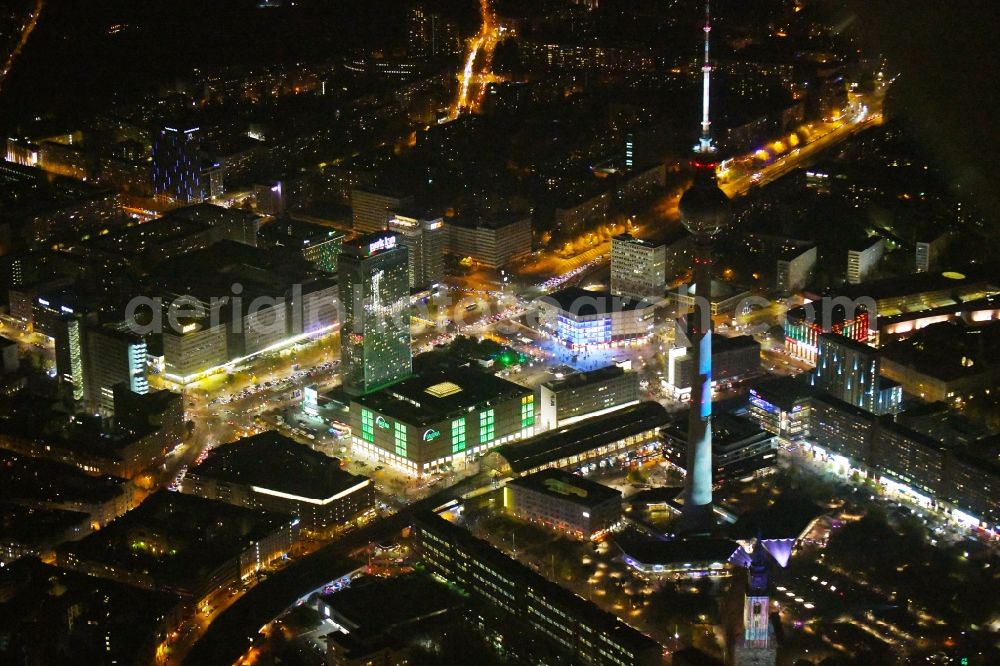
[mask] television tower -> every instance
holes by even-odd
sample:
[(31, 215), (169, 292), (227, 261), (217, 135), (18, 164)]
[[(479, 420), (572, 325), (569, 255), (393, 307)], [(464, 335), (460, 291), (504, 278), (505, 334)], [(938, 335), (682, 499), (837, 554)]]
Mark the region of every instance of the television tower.
[(700, 138), (693, 155), (694, 178), (691, 186), (681, 197), (679, 207), (681, 222), (692, 235), (695, 247), (693, 262), (693, 279), (695, 302), (688, 328), (695, 374), (692, 380), (688, 431), (686, 476), (680, 532), (696, 532), (710, 530), (714, 524), (712, 497), (712, 423), (711, 383), (712, 377), (711, 289), (714, 238), (730, 223), (730, 210), (728, 198), (719, 188), (715, 178), (717, 150), (712, 141), (710, 129), (709, 100), (711, 65), (709, 59), (709, 41), (711, 29), (710, 6), (707, 0), (705, 6), (702, 121)]

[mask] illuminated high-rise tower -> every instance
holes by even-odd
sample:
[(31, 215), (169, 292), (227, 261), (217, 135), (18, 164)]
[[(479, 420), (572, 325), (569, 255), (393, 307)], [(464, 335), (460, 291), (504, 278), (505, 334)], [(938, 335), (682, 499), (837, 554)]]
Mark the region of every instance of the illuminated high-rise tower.
[(341, 328), (342, 385), (345, 392), (351, 395), (362, 395), (409, 377), (412, 371), (412, 356), (409, 323), (409, 268), (408, 252), (395, 233), (384, 231), (359, 237), (344, 244), (338, 262), (339, 295), (342, 313)]
[(201, 179), (202, 169), (200, 161), (200, 131), (198, 127), (187, 127), (176, 123), (176, 127), (162, 126), (154, 133), (152, 149), (152, 177), (154, 192), (158, 196), (164, 196), (182, 204), (198, 203), (205, 198), (205, 189)]
[(709, 61), (710, 9), (706, 1), (704, 33), (705, 37), (703, 73), (703, 109), (700, 138), (693, 155), (694, 181), (681, 198), (679, 205), (681, 221), (692, 236), (695, 244), (693, 272), (693, 282), (695, 289), (695, 304), (688, 327), (696, 373), (692, 381), (687, 452), (687, 468), (681, 529), (685, 531), (698, 531), (710, 528), (713, 523), (712, 492), (711, 315), (710, 297), (714, 238), (729, 224), (730, 212), (728, 198), (719, 188), (715, 179), (717, 152), (711, 138), (709, 112), (709, 93), (711, 66)]

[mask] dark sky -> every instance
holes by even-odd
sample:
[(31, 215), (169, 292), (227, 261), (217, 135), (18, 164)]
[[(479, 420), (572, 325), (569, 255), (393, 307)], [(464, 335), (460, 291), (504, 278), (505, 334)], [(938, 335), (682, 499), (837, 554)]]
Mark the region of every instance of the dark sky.
[(953, 184), (963, 192), (962, 198), (972, 202), (996, 223), (1000, 217), (1000, 194), (997, 175), (1000, 171), (1000, 82), (1000, 3), (996, 0), (849, 0), (868, 40), (888, 57), (900, 72), (893, 95), (900, 104), (916, 139), (944, 169)]

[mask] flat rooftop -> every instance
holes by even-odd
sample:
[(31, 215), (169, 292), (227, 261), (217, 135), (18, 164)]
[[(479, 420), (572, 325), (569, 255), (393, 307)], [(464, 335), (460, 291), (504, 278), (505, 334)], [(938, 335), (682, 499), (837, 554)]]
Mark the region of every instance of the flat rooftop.
[(754, 337), (749, 335), (731, 336), (713, 335), (711, 341), (712, 354), (716, 354), (745, 349), (760, 349), (760, 344)]
[(648, 306), (649, 302), (632, 299), (615, 295), (605, 291), (589, 291), (576, 286), (571, 286), (538, 298), (536, 302), (543, 303), (580, 317), (627, 311), (639, 309), (640, 304)]
[(176, 240), (207, 232), (211, 227), (207, 224), (184, 217), (168, 215), (129, 227), (116, 229), (105, 235), (98, 235), (85, 242), (87, 246), (105, 252), (130, 258), (158, 248), (161, 244), (167, 244)]
[[(377, 634), (410, 624), (447, 611), (458, 606), (459, 598), (446, 587), (421, 574), (407, 574), (391, 578), (366, 577), (354, 582), (351, 586), (334, 593), (320, 596), (323, 602), (356, 627), (363, 634)], [(393, 603), (385, 603), (390, 598)]]
[(822, 333), (819, 337), (820, 346), (822, 346), (823, 342), (848, 349), (858, 353), (870, 355), (876, 355), (880, 352), (870, 345), (858, 341), (836, 333)]
[(446, 224), (468, 228), (482, 228), (492, 230), (499, 230), (511, 225), (531, 218), (528, 214), (500, 213), (488, 216), (466, 216), (462, 215), (442, 218)]
[(791, 410), (799, 403), (809, 398), (816, 392), (814, 388), (797, 376), (781, 376), (762, 381), (752, 386), (751, 391), (767, 402), (787, 411)]
[[(0, 660), (10, 664), (21, 662), (17, 646), (25, 644), (32, 646), (33, 663), (64, 663), (68, 662), (63, 642), (51, 639), (57, 636), (66, 637), (81, 661), (90, 661), (82, 655), (101, 655), (98, 663), (115, 664), (135, 663), (138, 655), (147, 650), (150, 656), (155, 645), (168, 625), (164, 620), (180, 602), (179, 598), (168, 593), (152, 591), (45, 564), (34, 558), (23, 558), (0, 570), (0, 587), (5, 591), (0, 605), (0, 624), (9, 635), (9, 653), (0, 647)], [(67, 624), (69, 617), (78, 618)]]
[(995, 371), (1000, 362), (1000, 323), (990, 323), (972, 326), (957, 322), (942, 322), (924, 327), (906, 339), (886, 344), (881, 351), (884, 358), (940, 380), (949, 381)]
[(343, 243), (342, 250), (344, 254), (360, 257), (370, 257), (386, 251), (402, 248), (403, 246), (395, 232), (383, 230), (361, 235)]
[(362, 487), (370, 481), (365, 477), (352, 474), (341, 469), (341, 461), (302, 445), (274, 431), (267, 431), (214, 449), (202, 463), (189, 469), (189, 474), (247, 486), (254, 486), (312, 500), (326, 500), (338, 494)]
[(532, 390), (488, 373), (464, 367), (457, 367), (444, 371), (423, 373), (373, 393), (355, 398), (352, 402), (378, 412), (389, 415), (406, 423), (419, 426), (434, 424), (458, 414), (465, 414), (472, 408), (533, 394)]
[(156, 585), (178, 590), (195, 591), (224, 563), (289, 523), (289, 516), (253, 510), (181, 493), (161, 490), (147, 499), (139, 506), (98, 531), (79, 541), (62, 545), (61, 550), (74, 555), (81, 561), (98, 562), (121, 570), (150, 576)]
[(785, 245), (779, 248), (776, 253), (777, 260), (791, 261), (816, 248), (814, 244), (807, 243), (803, 244)]
[(20, 501), (27, 503), (80, 504), (98, 504), (113, 500), (124, 494), (126, 481), (117, 477), (88, 475), (75, 466), (49, 460), (37, 459), (6, 451), (0, 451), (0, 466), (4, 470), (3, 481), (0, 485), (0, 500)]
[[(856, 285), (846, 285), (840, 289), (837, 295), (855, 299), (867, 296), (876, 300), (914, 295), (922, 293), (959, 288), (966, 288), (981, 284), (987, 285), (1000, 286), (1000, 264), (994, 263), (970, 264), (944, 271), (925, 272), (867, 282)], [(822, 294), (807, 294), (817, 299)]]
[(431, 512), (425, 511), (414, 517), (418, 529), (429, 529), (455, 543), (469, 556), (502, 573), (505, 578), (518, 581), (523, 587), (535, 591), (538, 597), (546, 599), (551, 605), (567, 613), (571, 617), (596, 629), (612, 634), (617, 642), (637, 652), (658, 645), (654, 640), (625, 624), (615, 616), (602, 610), (595, 605), (504, 554), (488, 543), (475, 537), (464, 529)]
[(269, 242), (301, 248), (306, 248), (320, 243), (344, 238), (344, 232), (330, 227), (305, 221), (288, 219), (286, 220), (278, 220), (262, 225), (258, 233), (258, 237)]
[[(158, 426), (151, 425), (144, 427), (138, 425), (132, 430), (105, 430), (99, 418), (79, 414), (70, 421), (67, 414), (47, 402), (27, 397), (16, 396), (9, 400), (0, 401), (0, 433), (50, 445), (82, 454), (98, 455), (113, 460), (119, 460), (124, 449), (138, 440), (156, 431)], [(0, 438), (0, 448), (4, 448), (3, 438)]]
[(570, 501), (584, 507), (595, 507), (616, 499), (620, 501), (623, 495), (620, 491), (559, 469), (550, 468), (509, 481), (507, 485), (529, 489), (565, 501)]
[(668, 414), (663, 406), (656, 402), (646, 401), (611, 413), (588, 419), (541, 434), (519, 443), (500, 446), (495, 450), (510, 466), (514, 472), (521, 472), (613, 443), (642, 432), (664, 426), (669, 420)]
[(561, 379), (554, 379), (544, 382), (544, 386), (555, 392), (587, 386), (593, 384), (600, 384), (624, 375), (625, 371), (621, 366), (611, 365), (593, 370), (581, 372), (575, 372)]
[(741, 549), (737, 543), (728, 539), (716, 538), (689, 538), (691, 539), (649, 540), (644, 541), (624, 539), (618, 543), (626, 558), (645, 565), (659, 565), (672, 566), (703, 563), (725, 563)]
[(758, 537), (764, 540), (778, 540), (799, 539), (814, 520), (824, 514), (825, 510), (814, 502), (805, 498), (790, 494), (786, 497), (780, 497), (771, 505), (765, 508), (741, 514), (731, 529), (731, 533), (734, 537), (748, 539)]
[(84, 531), (90, 519), (87, 513), (58, 509), (31, 508), (18, 503), (0, 501), (0, 541), (5, 542), (11, 541), (33, 547), (48, 548), (58, 545), (69, 531)]
[(285, 247), (260, 248), (229, 240), (222, 240), (208, 247), (166, 259), (150, 272), (149, 284), (173, 294), (192, 295), (207, 302), (211, 299), (232, 295), (233, 283), (239, 283), (243, 289), (240, 295), (245, 308), (257, 296), (283, 297), (295, 284), (307, 282), (317, 274), (299, 250)]
[[(719, 412), (712, 415), (712, 445), (716, 453), (724, 453), (750, 441), (773, 436), (761, 428), (755, 420), (725, 412)], [(666, 434), (675, 440), (686, 443), (688, 436), (688, 417), (686, 411), (683, 416), (676, 419), (672, 422), (667, 430)]]
[(649, 249), (654, 249), (658, 247), (662, 247), (664, 243), (656, 243), (636, 237), (628, 233), (624, 233), (613, 237), (613, 241), (617, 241), (640, 246)]

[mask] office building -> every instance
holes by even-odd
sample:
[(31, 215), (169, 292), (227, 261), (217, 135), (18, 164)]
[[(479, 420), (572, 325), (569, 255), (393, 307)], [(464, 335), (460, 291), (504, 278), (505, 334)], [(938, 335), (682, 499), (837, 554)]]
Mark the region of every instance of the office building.
[(817, 260), (817, 246), (812, 246), (807, 248), (799, 247), (782, 248), (777, 259), (776, 282), (776, 289), (782, 294), (786, 296), (805, 288), (815, 272)]
[(571, 186), (560, 197), (554, 213), (556, 231), (568, 237), (574, 237), (595, 225), (607, 221), (614, 193), (611, 189), (595, 192), (588, 187), (575, 188)]
[(182, 394), (161, 390), (153, 391), (142, 394), (131, 391), (125, 384), (119, 384), (114, 387), (114, 427), (120, 432), (143, 433), (152, 428), (163, 432), (168, 450), (180, 442), (186, 424)]
[(568, 533), (579, 539), (592, 540), (600, 538), (618, 526), (622, 519), (622, 492), (559, 469), (551, 468), (513, 479), (504, 486), (503, 495), (504, 510), (520, 519), (538, 523), (554, 530)]
[(535, 303), (539, 309), (539, 324), (562, 344), (571, 349), (606, 348), (635, 344), (647, 339), (652, 333), (654, 321), (654, 305), (647, 301), (638, 301), (613, 295), (608, 292), (587, 291), (579, 287), (568, 287), (536, 299)]
[[(761, 371), (760, 344), (751, 335), (730, 337), (714, 336), (711, 343), (711, 349), (713, 368), (713, 386), (721, 382), (733, 382), (759, 375)], [(691, 347), (674, 346), (668, 351), (667, 364), (666, 388), (677, 398), (689, 397), (692, 381), (695, 375), (694, 360)]]
[(95, 235), (85, 242), (68, 249), (72, 253), (98, 265), (109, 273), (115, 273), (125, 265), (131, 265), (134, 269), (144, 272), (150, 270), (162, 262), (189, 252), (207, 248), (220, 239), (220, 230), (205, 222), (193, 220), (181, 215), (168, 214), (144, 223), (110, 230), (107, 234)]
[(133, 393), (144, 394), (149, 390), (147, 378), (147, 348), (145, 339), (132, 333), (124, 325), (118, 326), (108, 325), (104, 326), (90, 326), (85, 329), (85, 397), (88, 408), (103, 415), (111, 415), (114, 410), (114, 387), (121, 382)]
[(873, 445), (874, 453), (872, 462), (874, 469), (882, 475), (887, 476), (915, 491), (924, 493), (932, 499), (943, 487), (946, 453), (953, 447), (949, 444), (923, 434), (897, 423), (885, 420), (876, 428)]
[(343, 527), (374, 508), (374, 487), (369, 479), (342, 470), (340, 460), (315, 451), (273, 431), (267, 431), (214, 449), (203, 462), (191, 468), (183, 480), (183, 492), (248, 508), (292, 515), (300, 519), (303, 527), (315, 530)]
[(390, 232), (380, 232), (359, 237), (345, 244), (338, 262), (339, 295), (344, 318), (341, 324), (342, 387), (351, 395), (363, 395), (408, 377), (412, 371), (412, 354), (409, 327), (409, 266), (408, 249), (398, 242), (398, 236)]
[(351, 402), (350, 414), (353, 448), (357, 455), (392, 466), (414, 476), (421, 476), (465, 464), (468, 459), (475, 460), (497, 445), (530, 437), (534, 432), (536, 414), (533, 393), (528, 389), (493, 375), (466, 368), (457, 368), (444, 372), (423, 373), (388, 387), (356, 397)]
[(205, 185), (202, 181), (202, 170), (200, 150), (200, 132), (198, 127), (172, 126), (165, 125), (154, 131), (152, 153), (152, 165), (153, 187), (155, 195), (168, 198), (183, 205), (197, 203), (205, 199)]
[(445, 232), (443, 220), (439, 217), (406, 213), (397, 213), (388, 221), (388, 228), (397, 235), (399, 242), (407, 248), (409, 261), (408, 275), (410, 289), (424, 288), (440, 284), (444, 276), (444, 264), (443, 257), (445, 246)]
[(416, 517), (417, 542), (428, 570), (468, 592), (500, 617), (517, 620), (550, 639), (576, 662), (589, 666), (652, 666), (662, 662), (662, 646), (594, 605), (503, 554), (488, 544), (436, 514), (425, 512)]
[(13, 563), (20, 559), (43, 558), (47, 561), (54, 561), (56, 547), (65, 542), (86, 535), (92, 528), (90, 516), (86, 513), (70, 510), (35, 508), (26, 506), (16, 501), (8, 502), (0, 501), (0, 508), (5, 518), (0, 524), (0, 575)]
[(181, 401), (179, 396), (165, 392), (142, 395), (125, 392), (141, 400), (149, 398), (161, 402), (160, 395), (173, 396), (166, 409), (158, 415), (148, 412), (149, 419), (124, 421), (120, 424), (93, 415), (79, 414), (68, 421), (64, 410), (28, 396), (5, 405), (6, 420), (0, 421), (0, 448), (24, 455), (73, 465), (90, 474), (105, 474), (129, 479), (162, 463), (167, 453), (180, 443), (184, 435)]
[(61, 390), (65, 392), (66, 397), (74, 401), (84, 401), (86, 392), (84, 358), (85, 354), (84, 341), (87, 314), (69, 291), (37, 296), (33, 309), (34, 326), (36, 331), (52, 339), (54, 343), (57, 379)]
[(319, 335), (336, 325), (336, 286), (332, 277), (318, 274), (298, 251), (282, 247), (259, 248), (230, 240), (223, 240), (203, 250), (194, 251), (163, 262), (150, 272), (150, 284), (155, 285), (162, 300), (162, 322), (165, 377), (175, 383), (186, 384), (226, 363), (278, 349), (306, 336)]
[(0, 450), (0, 465), (4, 470), (4, 482), (0, 492), (0, 502), (10, 502), (37, 509), (57, 509), (85, 514), (89, 519), (89, 528), (97, 530), (135, 506), (137, 489), (131, 482), (112, 476), (96, 476), (85, 472), (74, 466), (49, 460), (33, 458), (12, 452)]
[(952, 518), (968, 526), (989, 529), (1000, 526), (1000, 470), (995, 462), (1000, 447), (991, 439), (962, 443), (954, 434), (915, 429), (915, 420), (887, 416), (879, 417), (829, 396), (818, 394), (811, 401), (811, 434), (807, 444), (818, 458), (836, 466), (842, 474), (852, 471), (873, 478), (888, 490), (908, 497), (911, 501), (929, 508), (934, 506), (951, 514)]
[(984, 447), (986, 455), (976, 455), (961, 449), (951, 450), (945, 459), (944, 477), (938, 497), (956, 508), (953, 514), (959, 521), (975, 526), (1000, 525), (1000, 466), (996, 462), (996, 454), (1000, 452), (995, 442), (993, 446)]
[(798, 377), (780, 377), (752, 387), (749, 392), (748, 407), (750, 415), (755, 418), (763, 429), (776, 435), (781, 439), (788, 441), (798, 440), (808, 435), (810, 425), (811, 399), (816, 390)]
[(212, 325), (209, 317), (179, 319), (179, 330), (169, 327), (163, 330), (162, 339), (165, 376), (181, 383), (186, 383), (207, 372), (226, 363), (229, 358), (227, 343), (226, 322), (220, 322)]
[(638, 374), (613, 365), (591, 371), (574, 373), (561, 379), (548, 380), (540, 385), (538, 406), (540, 427), (550, 429), (636, 403), (639, 398)]
[(513, 261), (530, 254), (532, 246), (532, 224), (530, 215), (498, 214), (485, 217), (464, 217), (460, 216), (445, 218), (445, 227), (447, 235), (447, 251), (456, 257), (469, 258), (476, 263), (491, 268), (501, 268)]
[(845, 466), (862, 467), (866, 466), (872, 461), (873, 438), (878, 417), (868, 411), (852, 405), (834, 397), (821, 393), (812, 397), (810, 403), (810, 439), (832, 454), (843, 458)]
[(412, 196), (383, 189), (354, 187), (351, 193), (352, 226), (355, 233), (366, 234), (380, 232), (386, 229), (389, 221), (395, 214), (405, 208), (412, 207), (414, 202)]
[(876, 414), (894, 413), (898, 411), (902, 396), (902, 387), (897, 383), (881, 376), (881, 353), (870, 346), (833, 333), (819, 335), (817, 363), (811, 382), (819, 390), (851, 404)]
[(885, 247), (885, 239), (879, 238), (874, 240), (870, 239), (860, 242), (848, 250), (846, 275), (848, 284), (857, 285), (866, 280), (877, 267), (883, 255)]
[(656, 302), (663, 298), (666, 281), (665, 267), (666, 263), (666, 246), (642, 240), (627, 234), (612, 237), (610, 290), (613, 294), (639, 300), (646, 299)]
[(423, 5), (410, 8), (407, 17), (407, 27), (408, 37), (407, 52), (412, 57), (434, 57), (459, 53), (462, 49), (462, 42), (458, 26), (452, 21), (428, 10)]

